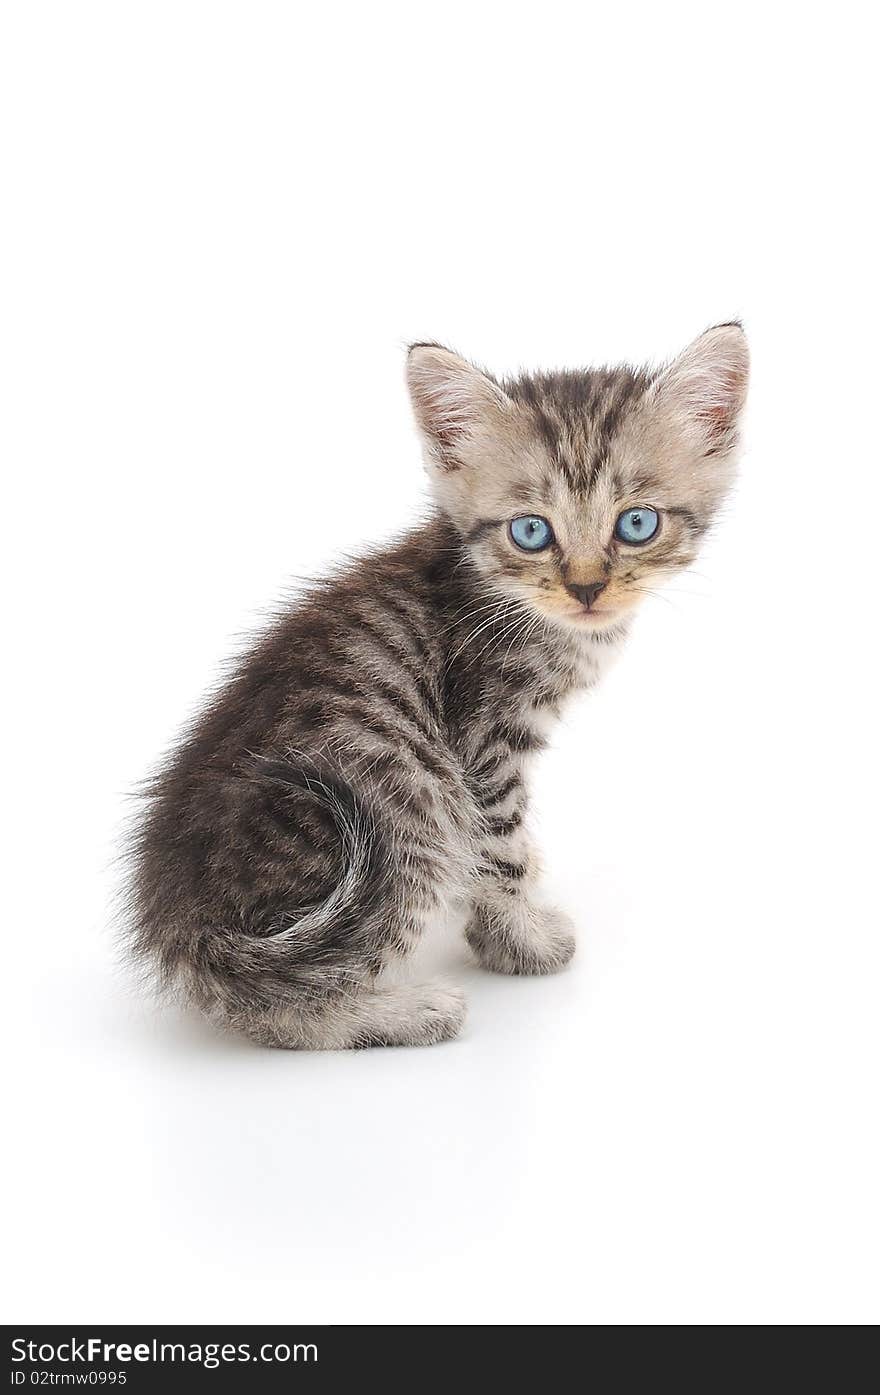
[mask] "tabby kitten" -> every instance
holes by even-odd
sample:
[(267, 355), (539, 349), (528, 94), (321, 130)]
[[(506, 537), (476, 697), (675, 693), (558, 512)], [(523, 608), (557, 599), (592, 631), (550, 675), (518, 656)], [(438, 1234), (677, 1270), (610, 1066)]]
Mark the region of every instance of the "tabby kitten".
[(553, 973), (569, 961), (576, 945), (568, 919), (535, 898), (536, 860), (526, 830), (526, 769), (567, 695), (595, 684), (626, 636), (631, 614), (648, 587), (690, 563), (731, 481), (748, 370), (747, 346), (739, 324), (710, 328), (662, 372), (621, 368), (551, 373), (500, 382), (437, 344), (415, 344), (407, 357), (408, 382), (437, 506), (431, 521), (320, 584), (260, 640), (150, 785), (150, 801), (137, 838), (132, 894), (136, 949), (213, 1020), (270, 1047), (327, 1048), (428, 1044), (454, 1037), (466, 1015), (462, 993), (439, 982), (405, 984), (391, 971), (418, 942), (430, 917), (461, 898), (471, 907), (466, 939), (484, 968), (513, 975)]

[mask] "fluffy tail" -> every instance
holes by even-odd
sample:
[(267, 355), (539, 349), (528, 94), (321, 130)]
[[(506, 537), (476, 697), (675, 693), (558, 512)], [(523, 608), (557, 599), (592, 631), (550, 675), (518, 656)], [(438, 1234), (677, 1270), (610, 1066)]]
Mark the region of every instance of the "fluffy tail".
[(386, 905), (390, 885), (388, 848), (373, 812), (350, 784), (331, 771), (303, 758), (296, 764), (287, 759), (256, 758), (255, 770), (260, 781), (275, 784), (290, 792), (301, 792), (330, 814), (339, 834), (345, 863), (343, 876), (326, 899), (316, 906), (298, 911), (289, 925), (276, 931), (266, 942), (277, 947), (304, 941), (330, 940), (332, 945), (362, 937), (360, 933)]
[(332, 770), (305, 757), (290, 758), (254, 757), (244, 776), (249, 784), (276, 787), (279, 796), (301, 796), (326, 811), (339, 835), (344, 871), (326, 898), (316, 905), (276, 908), (268, 919), (251, 927), (210, 922), (213, 918), (197, 892), (169, 904), (168, 887), (181, 884), (175, 868), (183, 850), (158, 837), (156, 822), (148, 818), (138, 850), (134, 947), (139, 956), (149, 958), (166, 985), (180, 987), (203, 1008), (240, 1004), (269, 1006), (297, 995), (321, 997), (344, 989), (379, 967), (391, 896), (391, 860), (388, 842), (372, 810), (348, 782)]

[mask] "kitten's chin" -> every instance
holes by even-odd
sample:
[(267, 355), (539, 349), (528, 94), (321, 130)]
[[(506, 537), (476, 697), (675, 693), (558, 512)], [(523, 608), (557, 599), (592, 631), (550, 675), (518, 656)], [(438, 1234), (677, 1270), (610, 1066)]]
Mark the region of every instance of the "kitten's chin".
[(569, 623), (581, 628), (602, 628), (616, 623), (621, 617), (620, 610), (593, 610), (589, 611), (581, 610), (573, 613), (569, 618)]
[(565, 622), (568, 631), (586, 637), (594, 636), (599, 637), (611, 636), (623, 632), (625, 616), (619, 611), (612, 612), (608, 611), (598, 615), (588, 614), (567, 618)]
[(586, 635), (618, 628), (626, 618), (625, 610), (619, 608), (597, 609), (588, 611), (582, 608), (569, 610), (566, 608), (544, 612), (553, 621), (567, 630)]

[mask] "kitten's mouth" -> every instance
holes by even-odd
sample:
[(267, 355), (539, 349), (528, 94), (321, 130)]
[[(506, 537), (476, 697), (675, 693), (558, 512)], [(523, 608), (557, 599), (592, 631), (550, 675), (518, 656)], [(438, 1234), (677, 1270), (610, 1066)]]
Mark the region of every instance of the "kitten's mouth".
[(617, 611), (607, 608), (594, 608), (588, 609), (581, 608), (569, 613), (569, 618), (576, 623), (590, 626), (601, 625), (610, 623), (617, 618)]
[(556, 622), (582, 631), (599, 630), (609, 627), (620, 621), (623, 609), (619, 606), (596, 606), (588, 609), (584, 606), (564, 603), (542, 604), (539, 600), (537, 608)]

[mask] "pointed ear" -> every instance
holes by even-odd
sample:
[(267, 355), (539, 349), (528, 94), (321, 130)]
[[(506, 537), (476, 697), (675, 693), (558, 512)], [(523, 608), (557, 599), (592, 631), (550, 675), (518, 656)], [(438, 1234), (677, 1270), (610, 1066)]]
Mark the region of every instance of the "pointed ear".
[(655, 384), (656, 401), (664, 403), (686, 421), (698, 435), (706, 454), (720, 454), (732, 449), (736, 442), (738, 419), (744, 405), (748, 386), (749, 360), (748, 345), (742, 328), (737, 322), (713, 327), (693, 341), (673, 363), (661, 373)]
[(407, 381), (413, 407), (430, 462), (447, 472), (459, 469), (466, 460), (468, 444), (498, 428), (502, 414), (513, 405), (495, 381), (447, 348), (433, 344), (413, 344), (409, 350), (407, 362)]

